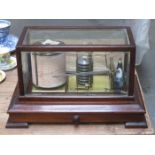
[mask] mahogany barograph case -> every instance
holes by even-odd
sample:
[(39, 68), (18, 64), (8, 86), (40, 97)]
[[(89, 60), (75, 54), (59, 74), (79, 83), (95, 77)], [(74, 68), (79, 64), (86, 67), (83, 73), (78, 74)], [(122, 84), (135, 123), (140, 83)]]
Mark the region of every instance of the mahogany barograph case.
[(145, 116), (145, 111), (143, 95), (135, 68), (135, 57), (136, 51), (135, 44), (132, 33), (129, 27), (75, 26), (74, 27), (70, 26), (42, 27), (35, 26), (31, 27), (25, 27), (21, 35), (16, 49), (18, 76), (18, 82), (16, 87), (8, 110), (9, 118), (6, 127), (28, 127), (29, 124), (34, 123), (71, 123), (75, 124), (92, 123), (124, 123), (126, 127), (147, 127)]

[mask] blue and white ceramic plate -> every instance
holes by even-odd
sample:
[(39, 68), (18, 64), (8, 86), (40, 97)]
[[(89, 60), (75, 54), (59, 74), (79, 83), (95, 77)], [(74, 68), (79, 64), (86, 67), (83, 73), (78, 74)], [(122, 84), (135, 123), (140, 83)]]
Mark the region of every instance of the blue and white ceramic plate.
[(18, 41), (18, 37), (14, 36), (16, 35), (9, 34), (6, 39), (1, 45), (0, 43), (0, 48), (3, 47), (4, 47), (8, 48), (10, 52), (14, 51), (16, 48), (16, 46)]
[(7, 71), (11, 70), (15, 68), (16, 68), (17, 64), (16, 58), (12, 56), (11, 56), (8, 64), (4, 65), (0, 65), (0, 70)]

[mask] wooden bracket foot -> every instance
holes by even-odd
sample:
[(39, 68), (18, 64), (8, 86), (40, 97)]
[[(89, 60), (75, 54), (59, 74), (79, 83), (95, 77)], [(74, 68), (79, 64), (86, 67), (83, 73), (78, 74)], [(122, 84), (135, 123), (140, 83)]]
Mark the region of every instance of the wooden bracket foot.
[(147, 128), (147, 123), (145, 122), (126, 122), (125, 124), (125, 128)]
[(28, 128), (29, 126), (30, 125), (26, 122), (12, 122), (9, 120), (8, 119), (6, 126), (6, 128)]

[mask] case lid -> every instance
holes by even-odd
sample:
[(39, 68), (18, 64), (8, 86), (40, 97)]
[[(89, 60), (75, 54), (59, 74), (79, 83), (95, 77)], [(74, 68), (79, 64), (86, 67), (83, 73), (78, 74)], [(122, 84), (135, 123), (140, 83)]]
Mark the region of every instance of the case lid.
[[(111, 45), (118, 45), (122, 46), (127, 45), (134, 45), (134, 43), (132, 35), (129, 27), (81, 27), (36, 27), (32, 26), (34, 27), (29, 27), (25, 28), (25, 32), (23, 34), (22, 39), (20, 39), (20, 45), (32, 45), (36, 42), (39, 41), (43, 41), (47, 39), (49, 39), (55, 41), (60, 41), (64, 42), (65, 45), (78, 45), (82, 46), (89, 45), (106, 45), (104, 46)], [(58, 45), (53, 45), (56, 46)]]

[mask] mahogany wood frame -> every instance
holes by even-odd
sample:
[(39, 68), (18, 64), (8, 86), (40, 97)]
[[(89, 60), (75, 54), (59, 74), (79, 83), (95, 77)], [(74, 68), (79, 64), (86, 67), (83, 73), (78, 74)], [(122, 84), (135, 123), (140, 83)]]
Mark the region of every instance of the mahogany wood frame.
[[(135, 52), (136, 48), (132, 33), (129, 27), (118, 27), (86, 26), (72, 26), (40, 27), (32, 26), (34, 27), (25, 27), (22, 33), (17, 46), (16, 52), (18, 68), (18, 83), (13, 95), (10, 106), (8, 110), (9, 118), (6, 127), (28, 127), (28, 123), (73, 123), (77, 124), (82, 123), (125, 123), (125, 127), (147, 127), (145, 116), (145, 110), (143, 97), (137, 75), (135, 73)], [(127, 97), (107, 97), (99, 96), (95, 97), (69, 96), (32, 96), (32, 97), (24, 95), (24, 87), (23, 80), (21, 56), (21, 52), (35, 51), (39, 51), (43, 52), (48, 51), (62, 51), (66, 52), (73, 51), (107, 51), (118, 52), (130, 51), (130, 56), (129, 91)], [(71, 45), (51, 46), (29, 45), (24, 45), (23, 41), (26, 34), (29, 29), (93, 29), (126, 29), (128, 34), (129, 44), (127, 45)]]

